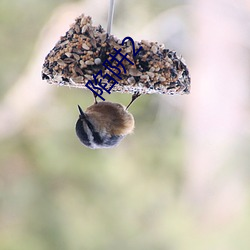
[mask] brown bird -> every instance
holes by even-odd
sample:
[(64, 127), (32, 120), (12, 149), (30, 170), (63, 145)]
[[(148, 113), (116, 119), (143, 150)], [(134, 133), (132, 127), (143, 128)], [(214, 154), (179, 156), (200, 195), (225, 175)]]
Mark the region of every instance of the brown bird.
[(87, 108), (85, 113), (78, 104), (78, 107), (80, 114), (76, 124), (76, 133), (81, 142), (86, 146), (92, 149), (103, 148), (109, 148), (118, 145), (121, 140), (127, 135), (133, 132), (134, 126), (134, 119), (132, 115), (126, 110), (134, 100), (133, 99), (126, 109), (123, 105), (117, 103), (107, 102), (96, 102), (91, 106)]

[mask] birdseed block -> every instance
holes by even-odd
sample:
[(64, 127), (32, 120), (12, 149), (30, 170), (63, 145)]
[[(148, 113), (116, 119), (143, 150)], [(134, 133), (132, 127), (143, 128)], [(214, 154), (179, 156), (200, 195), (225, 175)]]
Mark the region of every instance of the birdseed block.
[(144, 40), (138, 42), (129, 37), (122, 40), (108, 34), (100, 25), (96, 27), (92, 25), (91, 17), (83, 15), (81, 15), (64, 35), (60, 39), (55, 46), (46, 57), (42, 70), (42, 79), (51, 84), (81, 88), (86, 88), (86, 84), (90, 81), (96, 86), (101, 86), (105, 89), (109, 88), (111, 92), (149, 94), (157, 93), (162, 94), (188, 94), (190, 91), (190, 78), (188, 69), (182, 57), (177, 55), (174, 51), (164, 48), (164, 45), (160, 45), (156, 42), (151, 42)]

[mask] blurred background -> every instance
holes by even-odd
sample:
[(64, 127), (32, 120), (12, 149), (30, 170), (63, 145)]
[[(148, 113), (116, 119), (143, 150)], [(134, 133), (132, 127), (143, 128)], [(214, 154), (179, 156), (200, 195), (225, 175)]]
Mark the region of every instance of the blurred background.
[[(101, 24), (106, 29), (109, 0), (72, 1), (68, 0), (1, 0), (0, 5), (0, 222), (0, 250), (108, 250), (112, 249), (127, 250), (223, 250), (250, 250), (250, 87), (250, 0), (138, 0), (116, 1), (113, 34), (121, 39), (129, 35), (135, 40), (158, 41), (184, 57), (190, 71), (192, 82), (191, 94), (186, 96), (171, 96), (149, 95), (140, 97), (130, 109), (136, 120), (135, 134), (129, 136), (115, 149), (91, 150), (82, 146), (75, 135), (74, 126), (78, 117), (77, 104), (85, 108), (94, 102), (91, 92), (65, 87), (52, 86), (41, 80), (41, 70), (44, 58), (81, 12), (91, 16), (95, 25)], [(110, 101), (126, 104), (130, 101), (131, 95), (113, 94), (105, 97)]]

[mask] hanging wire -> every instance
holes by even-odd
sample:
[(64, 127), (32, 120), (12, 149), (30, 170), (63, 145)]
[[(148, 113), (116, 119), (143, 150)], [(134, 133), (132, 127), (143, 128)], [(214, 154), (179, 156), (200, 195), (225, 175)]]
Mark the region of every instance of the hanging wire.
[(108, 35), (111, 34), (113, 19), (114, 12), (115, 0), (110, 0), (109, 12), (108, 13), (108, 18), (107, 31)]

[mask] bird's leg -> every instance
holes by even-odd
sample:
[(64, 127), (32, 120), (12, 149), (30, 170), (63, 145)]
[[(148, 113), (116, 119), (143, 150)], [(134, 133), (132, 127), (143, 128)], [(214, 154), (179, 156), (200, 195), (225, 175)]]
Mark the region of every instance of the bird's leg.
[(135, 92), (132, 96), (132, 98), (129, 104), (127, 105), (126, 110), (130, 107), (133, 102), (140, 96), (142, 95), (138, 92)]
[(94, 98), (94, 104), (95, 104), (99, 103), (97, 101), (97, 94), (96, 94), (93, 92), (92, 91)]

